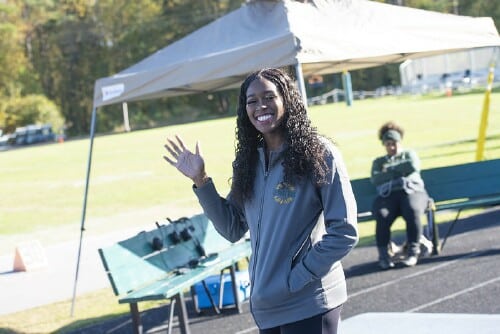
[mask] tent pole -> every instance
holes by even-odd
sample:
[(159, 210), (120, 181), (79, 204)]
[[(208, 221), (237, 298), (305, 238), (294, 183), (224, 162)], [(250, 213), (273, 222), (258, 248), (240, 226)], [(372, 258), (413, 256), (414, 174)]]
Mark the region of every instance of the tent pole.
[(96, 114), (96, 107), (94, 106), (92, 111), (90, 133), (90, 143), (88, 160), (86, 176), (86, 180), (84, 194), (82, 213), (81, 220), (80, 237), (79, 244), (75, 277), (73, 291), (72, 303), (71, 308), (71, 318), (74, 314), (74, 310), (76, 295), (77, 284), (79, 273), (80, 260), (81, 254), (83, 237), (83, 233), (85, 230), (85, 222), (87, 202), (90, 176), (93, 146), (95, 132)]
[(128, 106), (127, 102), (123, 102), (122, 104), (122, 108), (124, 121), (124, 129), (126, 132), (130, 132), (131, 130), (129, 121), (129, 117)]
[(299, 62), (295, 65), (296, 79), (297, 77), (298, 87), (303, 99), (304, 104), (307, 108), (307, 95), (302, 69), (300, 62)]
[(352, 106), (353, 100), (352, 84), (351, 77), (350, 73), (346, 70), (345, 69), (342, 73), (342, 77), (344, 92), (344, 96), (347, 106)]

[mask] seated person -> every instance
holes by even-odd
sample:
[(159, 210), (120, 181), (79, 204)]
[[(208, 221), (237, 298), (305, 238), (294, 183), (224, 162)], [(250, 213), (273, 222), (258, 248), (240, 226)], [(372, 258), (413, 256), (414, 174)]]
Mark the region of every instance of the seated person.
[(403, 148), (401, 142), (405, 131), (393, 122), (386, 122), (379, 130), (379, 138), (385, 147), (387, 154), (377, 158), (373, 161), (371, 171), (371, 181), (376, 186), (378, 195), (373, 204), (373, 211), (376, 221), (376, 242), (379, 255), (379, 266), (383, 269), (388, 269), (394, 267), (394, 263), (388, 251), (391, 239), (391, 227), (397, 216), (402, 216), (406, 222), (407, 250), (406, 258), (401, 262), (405, 266), (416, 266), (420, 252), (420, 240), (422, 236), (422, 229), (421, 216), (425, 211), (429, 198), (420, 175), (420, 161), (415, 151)]

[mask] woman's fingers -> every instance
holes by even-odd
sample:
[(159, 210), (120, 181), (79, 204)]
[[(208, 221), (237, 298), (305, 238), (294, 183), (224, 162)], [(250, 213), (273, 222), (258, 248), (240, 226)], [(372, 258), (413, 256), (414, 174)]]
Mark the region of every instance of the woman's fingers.
[(202, 159), (199, 141), (196, 142), (195, 153), (189, 150), (185, 145), (182, 139), (177, 134), (174, 139), (167, 138), (166, 142), (164, 146), (168, 153), (162, 157), (167, 162), (174, 167), (184, 175), (192, 179), (193, 180), (198, 179), (205, 174), (203, 157)]
[[(192, 154), (186, 147), (181, 137), (177, 135), (175, 135), (177, 142), (177, 144), (173, 139), (167, 138), (167, 142), (164, 146), (171, 156), (172, 157), (164, 156), (164, 159), (172, 165), (177, 167), (181, 163), (186, 159), (188, 155)], [(198, 155), (199, 149), (197, 142), (196, 151)]]
[(183, 141), (180, 136), (177, 135), (175, 136), (178, 142), (182, 149), (182, 150), (186, 151), (187, 150), (185, 146)]
[(189, 151), (186, 147), (181, 137), (177, 135), (175, 135), (176, 140), (177, 138), (177, 143), (173, 140), (169, 138), (167, 138), (168, 143), (165, 146), (165, 147), (173, 157), (177, 159), (181, 154), (185, 152), (189, 153)]
[(173, 166), (175, 167), (176, 166), (176, 162), (175, 162), (166, 156), (163, 156), (164, 159)]
[(196, 155), (201, 156), (201, 151), (199, 141), (196, 142), (195, 151)]
[(180, 154), (182, 153), (182, 151), (179, 147), (174, 141), (169, 138), (167, 140), (170, 144), (168, 149), (171, 154), (175, 157)]
[(171, 155), (173, 158), (177, 159), (178, 155), (168, 144), (165, 144), (164, 146)]

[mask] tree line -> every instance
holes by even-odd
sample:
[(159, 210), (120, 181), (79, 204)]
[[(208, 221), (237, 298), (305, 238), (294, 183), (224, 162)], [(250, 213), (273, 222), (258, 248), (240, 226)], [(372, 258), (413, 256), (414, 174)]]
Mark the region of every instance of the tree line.
[[(85, 135), (89, 132), (94, 83), (96, 79), (117, 73), (162, 48), (220, 17), (240, 7), (246, 0), (26, 0), (0, 0), (0, 128), (5, 132), (12, 132), (16, 127), (34, 123), (51, 123), (56, 131), (65, 129), (69, 136)], [(225, 91), (209, 94), (201, 94), (138, 102), (129, 105), (130, 121), (134, 129), (188, 121), (196, 119), (227, 115), (235, 112), (237, 91)], [(491, 16), (497, 25), (500, 18), (500, 7), (490, 0), (388, 0), (383, 2), (448, 13), (473, 16)], [(382, 86), (397, 85), (399, 81), (398, 65), (388, 65), (375, 68), (351, 72), (354, 89), (367, 90)], [(105, 106), (103, 112), (98, 113), (98, 133), (121, 130), (123, 119), (121, 105)], [(341, 85), (340, 77), (330, 76), (331, 85)]]

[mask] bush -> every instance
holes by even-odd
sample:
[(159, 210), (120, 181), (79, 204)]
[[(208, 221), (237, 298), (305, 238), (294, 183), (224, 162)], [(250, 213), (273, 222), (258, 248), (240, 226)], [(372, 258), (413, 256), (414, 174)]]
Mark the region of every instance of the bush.
[(60, 132), (64, 125), (64, 119), (58, 107), (49, 99), (42, 95), (29, 95), (21, 97), (8, 99), (3, 106), (3, 120), (3, 124), (0, 123), (5, 132), (13, 132), (16, 127), (20, 127), (29, 124), (51, 124), (55, 132)]

